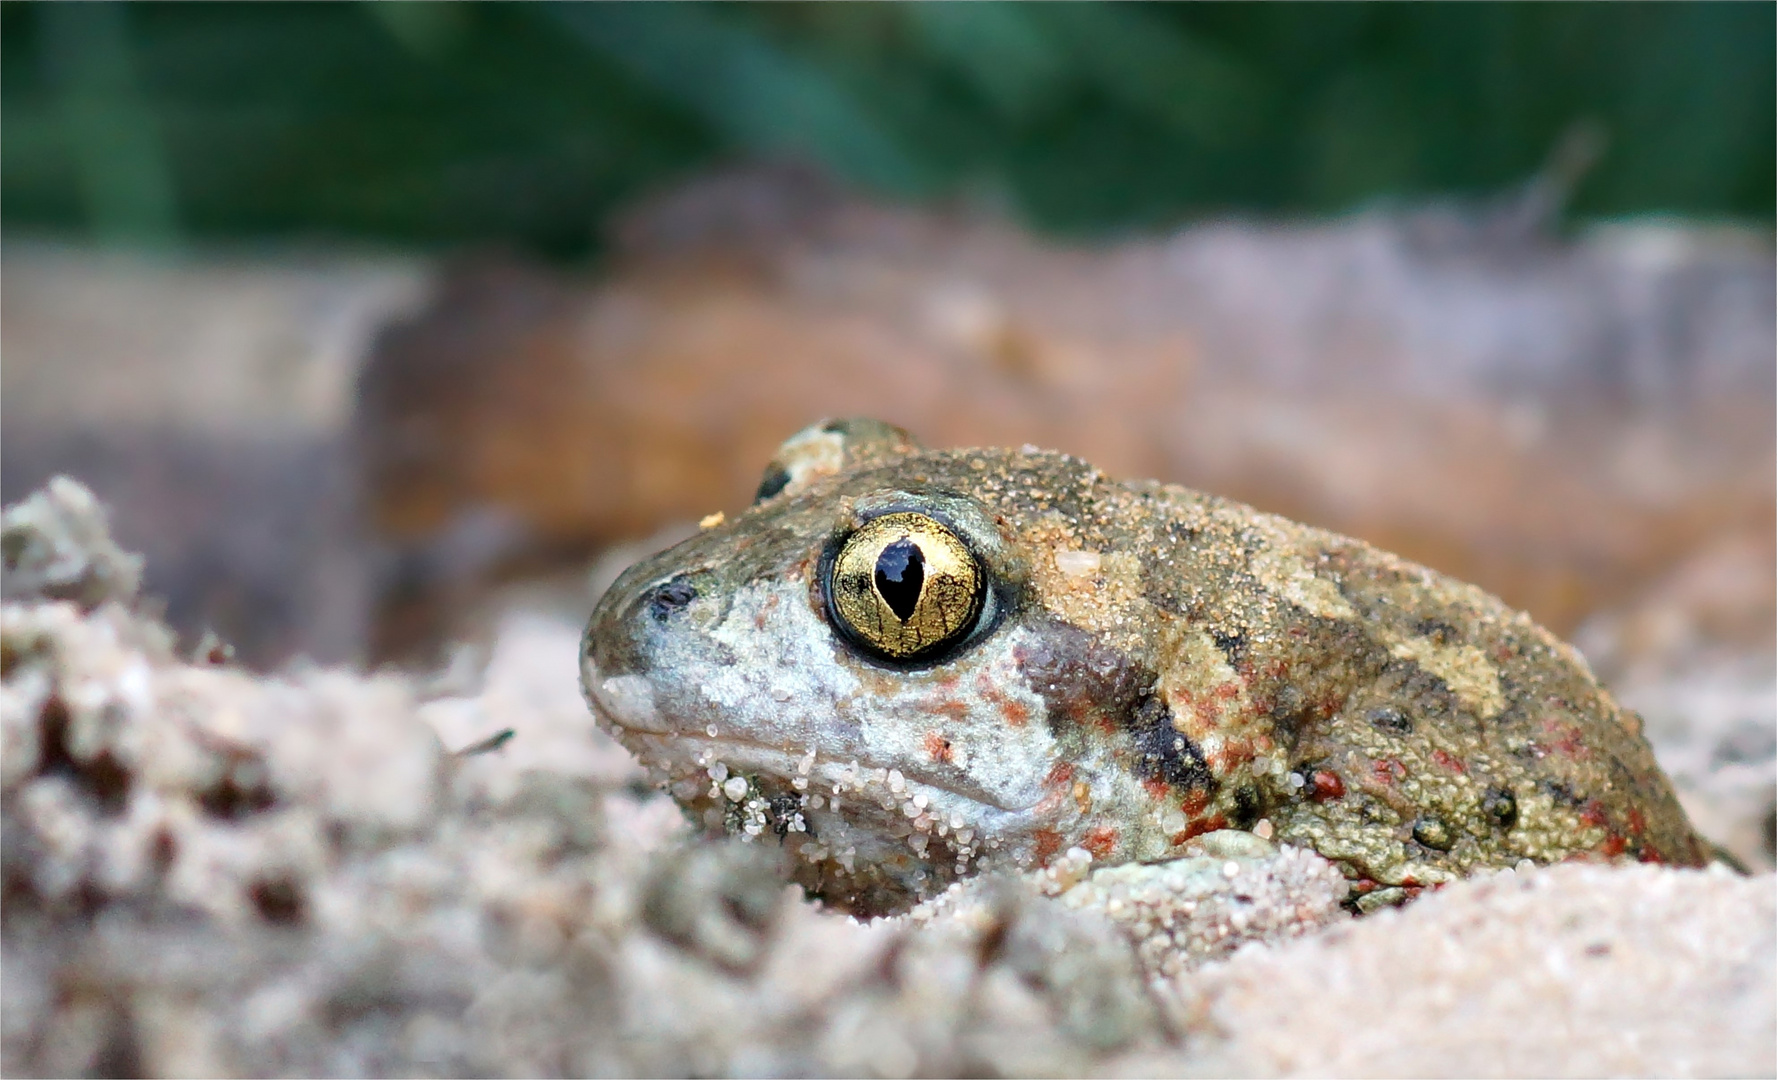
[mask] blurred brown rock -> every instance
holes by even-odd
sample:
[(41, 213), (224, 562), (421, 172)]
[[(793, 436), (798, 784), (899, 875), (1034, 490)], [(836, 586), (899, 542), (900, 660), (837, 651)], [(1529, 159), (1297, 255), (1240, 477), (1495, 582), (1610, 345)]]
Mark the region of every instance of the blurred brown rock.
[(355, 376), (377, 328), (420, 304), (430, 273), (418, 260), (345, 255), (148, 254), (98, 251), (8, 239), (0, 281), (0, 347), (6, 362), (0, 400), (0, 489), (8, 501), (20, 499), (58, 473), (79, 478), (110, 506), (112, 526), (121, 543), (148, 556), (144, 586), (189, 645), (211, 630), (254, 666), (271, 667), (299, 653), (332, 663), (357, 660), (364, 652), (371, 565), (368, 541), (357, 521), (355, 465), (348, 446)]
[[(1725, 534), (1773, 550), (1773, 262), (1767, 235), (1651, 223), (1599, 226), (1568, 240), (1528, 227), (1513, 207), (1382, 209), (1319, 225), (1200, 224), (1163, 238), (1079, 248), (1041, 241), (981, 213), (887, 208), (850, 199), (794, 170), (755, 170), (708, 179), (639, 209), (616, 230), (620, 256), (597, 281), (579, 281), (504, 262), (465, 263), (449, 274), (427, 313), (384, 333), (362, 376), (358, 428), (374, 526), (403, 553), (384, 590), (372, 653), (398, 656), (426, 644), (485, 579), (572, 559), (670, 523), (743, 507), (778, 441), (821, 415), (869, 414), (906, 426), (930, 445), (1039, 444), (1069, 450), (1116, 474), (1180, 481), (1365, 538), (1487, 587), (1561, 631), (1631, 596)], [(1750, 584), (1753, 617), (1735, 616), (1733, 633), (1768, 637), (1777, 609), (1768, 578)]]

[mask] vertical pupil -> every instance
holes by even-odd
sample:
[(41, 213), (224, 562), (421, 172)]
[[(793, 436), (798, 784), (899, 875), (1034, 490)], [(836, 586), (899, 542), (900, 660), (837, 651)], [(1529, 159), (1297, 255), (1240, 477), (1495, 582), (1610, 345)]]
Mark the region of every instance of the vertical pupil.
[(918, 546), (904, 536), (884, 548), (878, 558), (874, 573), (874, 583), (879, 593), (900, 620), (905, 623), (915, 609), (921, 593), (924, 577), (923, 556)]

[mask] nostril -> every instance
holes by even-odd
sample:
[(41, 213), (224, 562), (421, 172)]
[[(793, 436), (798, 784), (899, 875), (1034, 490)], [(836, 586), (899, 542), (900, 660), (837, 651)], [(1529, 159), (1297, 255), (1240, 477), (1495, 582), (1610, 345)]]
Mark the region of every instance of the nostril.
[(650, 615), (658, 622), (664, 622), (672, 615), (685, 607), (698, 596), (695, 588), (684, 576), (678, 576), (650, 589), (645, 601)]

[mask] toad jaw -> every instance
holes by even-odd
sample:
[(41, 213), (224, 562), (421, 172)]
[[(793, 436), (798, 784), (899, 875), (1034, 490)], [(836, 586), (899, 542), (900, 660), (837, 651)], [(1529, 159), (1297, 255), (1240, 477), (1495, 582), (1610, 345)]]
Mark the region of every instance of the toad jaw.
[(897, 795), (921, 796), (920, 804), (957, 810), (972, 808), (967, 817), (988, 816), (1008, 827), (1037, 809), (1038, 799), (1016, 804), (969, 780), (967, 774), (953, 769), (948, 777), (920, 767), (916, 761), (895, 758), (879, 765), (871, 754), (842, 761), (821, 758), (813, 748), (801, 753), (722, 731), (720, 721), (710, 723), (703, 732), (680, 730), (655, 705), (654, 685), (647, 676), (631, 674), (602, 678), (590, 656), (582, 662), (591, 707), (615, 737), (640, 755), (665, 765), (675, 779), (720, 761), (731, 771), (762, 774), (803, 789), (822, 787), (839, 790), (860, 789), (874, 780)]

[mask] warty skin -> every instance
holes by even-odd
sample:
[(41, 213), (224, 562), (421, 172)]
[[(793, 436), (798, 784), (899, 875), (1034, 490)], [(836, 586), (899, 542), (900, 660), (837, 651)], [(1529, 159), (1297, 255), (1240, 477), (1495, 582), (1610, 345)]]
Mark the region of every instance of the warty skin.
[[(894, 913), (979, 869), (1033, 869), (1078, 846), (1105, 863), (1167, 859), (1203, 832), (1270, 821), (1276, 840), (1312, 848), (1344, 869), (1357, 893), (1400, 898), (1484, 868), (1585, 859), (1701, 864), (1706, 855), (1630, 712), (1613, 702), (1572, 648), (1489, 594), (1356, 541), (1174, 485), (1112, 480), (1077, 458), (1033, 448), (923, 451), (902, 431), (874, 421), (838, 421), (809, 428), (784, 445), (751, 509), (629, 569), (599, 601), (585, 633), (581, 681), (596, 716), (698, 822), (792, 850), (799, 883), (834, 907), (863, 915)], [(837, 625), (825, 579), (848, 536), (883, 514), (922, 514), (960, 538), (980, 563), (984, 590), (979, 614), (956, 643), (909, 663), (884, 658)]]

